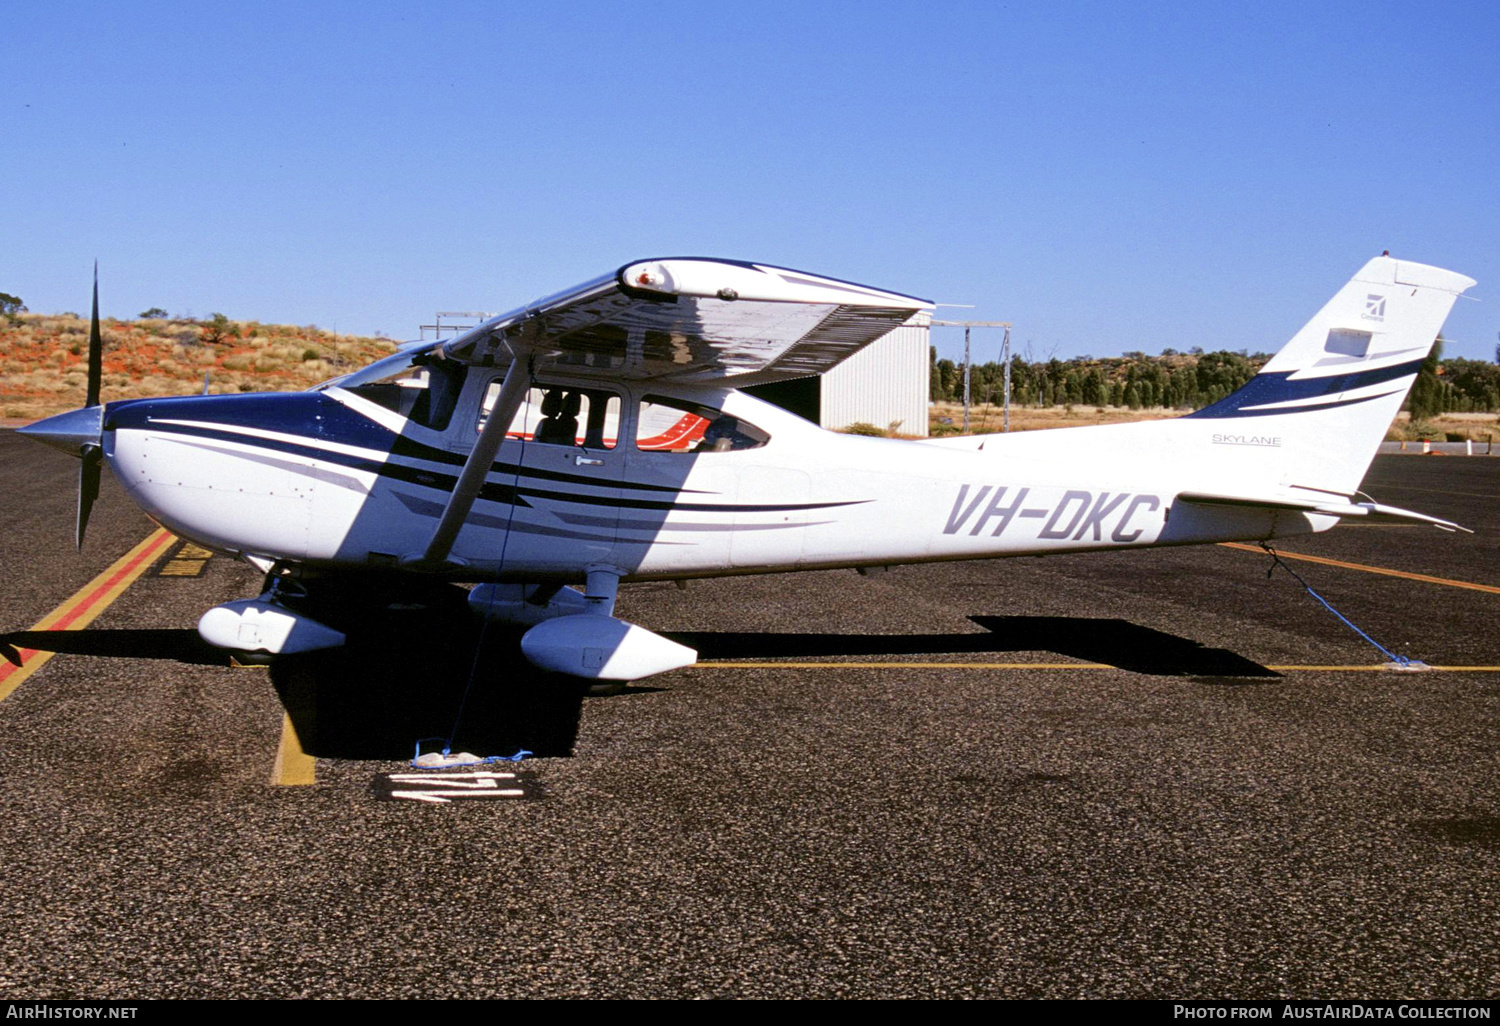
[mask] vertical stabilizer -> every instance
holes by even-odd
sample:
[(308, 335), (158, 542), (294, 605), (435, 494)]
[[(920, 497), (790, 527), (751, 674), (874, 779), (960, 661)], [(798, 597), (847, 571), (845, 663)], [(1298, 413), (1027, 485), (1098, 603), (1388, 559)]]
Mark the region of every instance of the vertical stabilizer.
[(1383, 256), (1370, 261), (1242, 389), (1189, 417), (1245, 422), (1241, 426), (1279, 438), (1287, 459), (1282, 484), (1351, 492), (1357, 488), (1459, 294), (1475, 282), (1451, 271)]

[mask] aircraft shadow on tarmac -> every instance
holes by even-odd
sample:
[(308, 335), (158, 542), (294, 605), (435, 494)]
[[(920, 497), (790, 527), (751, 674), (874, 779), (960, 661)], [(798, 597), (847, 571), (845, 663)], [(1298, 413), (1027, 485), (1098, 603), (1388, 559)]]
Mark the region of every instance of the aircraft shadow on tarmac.
[[(483, 755), (508, 755), (523, 747), (537, 756), (569, 756), (576, 742), (586, 688), (576, 680), (534, 669), (519, 654), (520, 630), (479, 626), (456, 605), (374, 612), (342, 625), (350, 642), (342, 648), (275, 660), (268, 675), (308, 755), (346, 759), (409, 758), (416, 740), (452, 736), (453, 748)], [(697, 649), (702, 659), (953, 655), (1043, 651), (1144, 674), (1195, 678), (1205, 683), (1238, 683), (1281, 675), (1236, 653), (1119, 619), (1016, 616), (972, 616), (984, 633), (913, 634), (676, 632), (667, 636)], [(84, 655), (171, 660), (190, 665), (230, 665), (225, 653), (204, 643), (193, 629), (21, 632), (0, 636), (0, 645)], [(625, 689), (626, 694), (658, 690), (639, 686)]]
[[(347, 759), (410, 759), (418, 739), (452, 737), (453, 748), (481, 755), (509, 755), (523, 748), (538, 756), (570, 756), (576, 741), (586, 689), (577, 679), (537, 671), (520, 656), (519, 632), (493, 626), (483, 631), (467, 614), (466, 605), (432, 609), (364, 611), (360, 623), (342, 623), (350, 642), (343, 648), (275, 660), (269, 668), (270, 680), (293, 723), (304, 751), (316, 757)], [(17, 632), (0, 636), (0, 646), (73, 654), (123, 658), (169, 660), (188, 665), (230, 666), (228, 654), (203, 642), (194, 629)], [(625, 693), (654, 690), (636, 687)], [(235, 683), (249, 683), (241, 673)], [(432, 742), (423, 751), (442, 747)]]
[[(525, 662), (519, 651), (519, 633), (491, 627), (481, 640), (478, 628), (450, 623), (421, 633), (399, 630), (328, 651), (274, 661), (269, 675), (307, 753), (318, 757), (349, 759), (411, 758), (418, 739), (451, 738), (454, 751), (469, 751), (481, 756), (510, 755), (523, 748), (540, 757), (571, 756), (576, 741), (586, 689), (577, 679), (538, 671)], [(437, 750), (440, 742), (425, 743), (423, 751)]]
[(724, 659), (891, 655), (983, 654), (1043, 651), (1144, 674), (1204, 678), (1277, 678), (1280, 674), (1230, 650), (1205, 647), (1202, 643), (1119, 619), (1021, 616), (970, 616), (970, 621), (985, 629), (985, 633), (917, 634), (889, 635), (704, 632), (673, 632), (668, 637), (697, 649), (702, 659)]
[(0, 635), (0, 645), (55, 653), (128, 658), (167, 659), (187, 664), (229, 666), (230, 660), (227, 653), (204, 642), (194, 629), (168, 629), (69, 630), (65, 631), (24, 631)]

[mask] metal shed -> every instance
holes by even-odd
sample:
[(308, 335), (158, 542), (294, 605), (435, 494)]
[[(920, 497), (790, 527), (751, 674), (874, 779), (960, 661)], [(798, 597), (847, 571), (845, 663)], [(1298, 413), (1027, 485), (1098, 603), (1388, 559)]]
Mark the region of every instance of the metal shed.
[(881, 429), (893, 428), (898, 434), (927, 437), (931, 363), (930, 350), (930, 314), (923, 312), (821, 376), (751, 388), (746, 390), (830, 429), (839, 430), (856, 423), (866, 423)]

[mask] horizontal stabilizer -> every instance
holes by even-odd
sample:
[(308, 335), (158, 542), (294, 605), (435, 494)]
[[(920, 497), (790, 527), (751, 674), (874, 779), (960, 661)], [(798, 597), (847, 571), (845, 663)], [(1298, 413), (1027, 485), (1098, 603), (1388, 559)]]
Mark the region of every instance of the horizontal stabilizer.
[(1214, 505), (1265, 510), (1271, 512), (1297, 512), (1342, 517), (1358, 517), (1380, 522), (1400, 522), (1425, 523), (1446, 531), (1474, 532), (1455, 523), (1415, 512), (1373, 502), (1362, 496), (1347, 496), (1328, 493), (1326, 497), (1235, 495), (1185, 492), (1178, 495), (1177, 500), (1199, 505)]

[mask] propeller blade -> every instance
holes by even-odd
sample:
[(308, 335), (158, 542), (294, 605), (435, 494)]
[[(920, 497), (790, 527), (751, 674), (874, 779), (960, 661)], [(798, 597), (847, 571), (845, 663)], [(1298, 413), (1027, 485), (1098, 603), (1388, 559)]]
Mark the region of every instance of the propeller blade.
[(99, 404), (102, 366), (102, 336), (100, 326), (98, 294), (98, 269), (96, 260), (94, 268), (93, 294), (89, 346), (86, 395), (85, 406), (94, 406)]
[(102, 449), (99, 445), (85, 445), (82, 451), (76, 527), (76, 545), (80, 550), (92, 506), (99, 493), (101, 473)]

